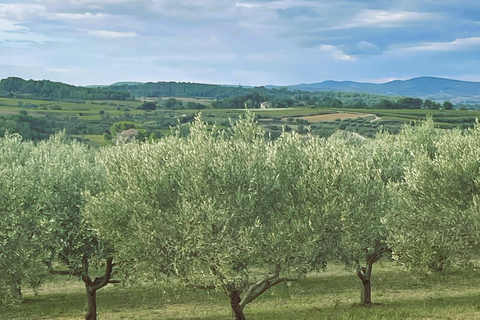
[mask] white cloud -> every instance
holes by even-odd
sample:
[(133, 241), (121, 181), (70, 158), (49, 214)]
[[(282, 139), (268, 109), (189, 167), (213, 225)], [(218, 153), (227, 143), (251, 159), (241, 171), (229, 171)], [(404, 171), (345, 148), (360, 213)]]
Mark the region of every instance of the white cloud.
[[(170, 79), (190, 81), (195, 79), (212, 82), (237, 82), (258, 77), (258, 84), (278, 82), (291, 83), (321, 80), (329, 75), (337, 79), (380, 79), (409, 76), (414, 69), (417, 74), (447, 74), (452, 71), (475, 74), (478, 70), (476, 53), (480, 50), (480, 28), (472, 1), (461, 2), (450, 0), (401, 1), (383, 0), (376, 1), (356, 0), (323, 1), (311, 0), (7, 0), (0, 2), (0, 50), (2, 61), (16, 61), (19, 68), (24, 64), (33, 72), (68, 76), (88, 84), (91, 73), (101, 65), (104, 72), (96, 76), (116, 81), (116, 77), (150, 80)], [(30, 68), (31, 61), (37, 61), (42, 68)], [(433, 52), (436, 59), (430, 59)]]
[(338, 51), (333, 52), (333, 57), (337, 60), (353, 61), (356, 60), (354, 57), (346, 54), (342, 51), (340, 50), (336, 50)]
[(34, 1), (42, 3), (51, 4), (56, 4), (77, 5), (81, 5), (93, 3), (97, 4), (102, 3), (113, 4), (117, 4), (131, 2), (136, 1), (138, 0), (85, 0), (34, 0)]
[(113, 4), (117, 4), (129, 2), (132, 2), (132, 0), (100, 0), (102, 1), (94, 0), (71, 0), (70, 3), (73, 4), (83, 4), (94, 3), (98, 4), (99, 2), (104, 3)]
[(346, 54), (340, 49), (335, 46), (331, 45), (324, 44), (320, 45), (320, 49), (322, 52), (326, 52), (331, 54), (334, 58), (334, 59), (339, 60), (352, 61), (356, 60), (355, 57)]
[(19, 25), (19, 23), (17, 22), (12, 21), (0, 18), (0, 31), (13, 31), (24, 30), (29, 29), (24, 26)]
[(367, 27), (395, 27), (406, 23), (410, 23), (414, 21), (423, 21), (432, 19), (436, 17), (436, 14), (393, 10), (389, 11), (383, 10), (363, 10), (353, 18), (351, 23), (349, 23), (331, 28), (333, 30)]
[(393, 11), (371, 10), (364, 10), (358, 15), (354, 19), (354, 23), (357, 23), (361, 25), (384, 24), (388, 24), (416, 20), (422, 20), (430, 17), (430, 14), (426, 13), (413, 12), (401, 11)]
[(104, 19), (107, 15), (100, 13), (93, 14), (89, 12), (84, 13), (80, 14), (74, 13), (57, 13), (53, 14), (52, 18), (56, 18), (60, 20), (71, 20), (92, 19)]
[(264, 2), (258, 1), (243, 1), (235, 2), (235, 7), (242, 7), (252, 9), (256, 9), (260, 8), (273, 10), (280, 9), (286, 9), (298, 7), (324, 8), (332, 7), (330, 3), (321, 3), (318, 1), (311, 1), (305, 0), (307, 1), (297, 0), (279, 0), (277, 1), (268, 1)]
[(134, 32), (120, 32), (104, 30), (95, 30), (93, 31), (89, 31), (89, 34), (94, 36), (108, 38), (128, 38), (135, 37), (138, 35)]
[(434, 52), (454, 53), (465, 52), (474, 52), (480, 49), (480, 37), (472, 37), (470, 38), (459, 38), (452, 41), (444, 42), (423, 42), (411, 44), (404, 44), (392, 45), (387, 52), (395, 56), (401, 56), (415, 54), (419, 53)]
[(31, 17), (37, 15), (44, 15), (46, 12), (46, 8), (40, 5), (26, 4), (0, 4), (0, 17), (3, 17), (9, 20), (15, 20), (20, 21), (27, 20)]
[(259, 4), (243, 3), (237, 3), (239, 2), (235, 3), (235, 6), (238, 7), (242, 7), (250, 9), (255, 8), (261, 7), (260, 6)]
[(470, 38), (466, 38), (456, 39), (450, 42), (432, 42), (421, 44), (421, 45), (409, 48), (409, 49), (413, 50), (426, 51), (463, 51), (479, 47), (480, 45), (480, 37), (472, 37)]

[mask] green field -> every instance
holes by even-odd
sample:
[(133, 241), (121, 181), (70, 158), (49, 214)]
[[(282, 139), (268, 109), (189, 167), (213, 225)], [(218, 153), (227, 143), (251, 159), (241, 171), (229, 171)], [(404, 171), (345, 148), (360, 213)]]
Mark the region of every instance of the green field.
[[(140, 101), (88, 101), (70, 102), (24, 99), (0, 98), (0, 117), (11, 117), (25, 111), (29, 116), (40, 118), (47, 118), (54, 122), (56, 131), (66, 128), (67, 134), (82, 139), (94, 146), (102, 145), (104, 141), (102, 136), (104, 132), (108, 131), (114, 122), (123, 121), (133, 121), (145, 128), (149, 132), (153, 132), (158, 137), (171, 134), (171, 128), (176, 126), (185, 116), (188, 123), (199, 110), (171, 110), (161, 109), (146, 111), (136, 109), (144, 102)], [(260, 125), (275, 138), (280, 135), (282, 130), (294, 130), (304, 134), (310, 132), (315, 135), (328, 136), (339, 129), (355, 132), (363, 136), (372, 137), (377, 131), (380, 126), (393, 132), (397, 132), (402, 124), (425, 120), (427, 116), (432, 116), (437, 127), (446, 129), (457, 127), (464, 128), (473, 126), (476, 117), (480, 117), (480, 111), (458, 110), (389, 109), (381, 109), (315, 108), (306, 106), (275, 109), (255, 109)], [(230, 118), (236, 119), (245, 109), (212, 109), (208, 108), (201, 111), (204, 118), (209, 124), (224, 127), (229, 126)], [(199, 102), (209, 107), (213, 100), (193, 98), (174, 98), (184, 102)], [(310, 119), (304, 123), (299, 123), (296, 119), (327, 114), (332, 116), (322, 119)], [(359, 115), (347, 120), (342, 115), (346, 113)], [(357, 121), (357, 116), (363, 119)]]
[[(446, 278), (435, 276), (426, 280), (419, 280), (392, 262), (384, 261), (375, 266), (373, 277), (373, 306), (359, 306), (360, 282), (354, 274), (340, 265), (329, 266), (326, 271), (311, 275), (296, 282), (280, 285), (271, 289), (244, 309), (248, 319), (400, 319), (480, 319), (480, 281), (477, 270), (471, 269), (455, 273)], [(123, 287), (119, 285), (110, 285), (98, 292), (98, 319), (229, 319), (231, 313), (227, 297), (222, 292), (187, 289), (179, 285), (154, 285), (146, 284), (141, 287)], [(25, 291), (25, 300), (20, 307), (11, 309), (2, 308), (0, 315), (1, 319), (81, 319), (84, 306), (84, 288), (82, 282), (73, 278), (66, 280), (60, 276), (45, 284), (36, 295), (30, 291)]]

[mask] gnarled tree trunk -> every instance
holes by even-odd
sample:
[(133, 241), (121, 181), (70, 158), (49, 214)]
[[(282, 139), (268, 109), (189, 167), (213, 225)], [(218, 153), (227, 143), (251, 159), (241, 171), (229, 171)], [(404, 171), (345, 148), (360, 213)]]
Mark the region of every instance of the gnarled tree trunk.
[(85, 320), (97, 320), (97, 314), (96, 309), (97, 311), (96, 300), (96, 291), (92, 291), (90, 287), (86, 286), (86, 305)]
[(97, 311), (96, 294), (97, 290), (101, 289), (109, 283), (115, 283), (118, 281), (110, 281), (111, 277), (113, 265), (113, 257), (109, 257), (106, 262), (106, 268), (104, 276), (92, 280), (88, 274), (88, 261), (84, 260), (83, 266), (83, 270), (82, 279), (85, 284), (86, 288), (86, 305), (85, 320), (97, 320)]
[(245, 286), (239, 288), (233, 283), (226, 283), (225, 278), (219, 270), (215, 266), (211, 266), (212, 272), (222, 281), (222, 285), (225, 292), (228, 295), (232, 309), (233, 318), (236, 320), (245, 320), (244, 309), (247, 304), (251, 302), (270, 288), (284, 281), (297, 281), (299, 278), (280, 278), (280, 266), (277, 267), (274, 273), (265, 275), (265, 277), (254, 283), (249, 285), (242, 299), (241, 295)]
[(369, 269), (370, 269), (368, 272), (364, 272), (369, 274), (367, 275), (366, 275), (362, 278), (361, 279), (363, 288), (362, 289), (361, 300), (361, 304), (367, 305), (372, 303), (371, 296), (371, 268), (372, 267), (368, 268), (368, 265), (366, 269)]
[(243, 310), (243, 306), (240, 305), (241, 301), (240, 292), (235, 289), (230, 292), (229, 293), (230, 303), (232, 308), (233, 318), (236, 320), (246, 320)]
[(370, 253), (366, 255), (366, 266), (364, 267), (360, 266), (359, 260), (356, 260), (357, 268), (357, 275), (362, 282), (362, 288), (361, 301), (360, 303), (364, 305), (368, 305), (372, 303), (371, 286), (371, 275), (374, 263), (376, 262), (381, 258), (382, 254), (386, 250), (380, 250), (370, 254)]

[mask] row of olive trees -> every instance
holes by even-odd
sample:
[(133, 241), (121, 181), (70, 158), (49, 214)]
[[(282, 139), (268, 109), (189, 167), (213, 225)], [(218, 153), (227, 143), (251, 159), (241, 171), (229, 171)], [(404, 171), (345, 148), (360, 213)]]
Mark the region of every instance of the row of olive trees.
[[(50, 274), (61, 273), (79, 276), (85, 282), (87, 298), (86, 319), (96, 319), (95, 291), (111, 282), (112, 271), (131, 278), (147, 274), (152, 278), (179, 277), (190, 287), (222, 290), (228, 297), (235, 319), (245, 319), (244, 307), (268, 289), (283, 282), (296, 280), (310, 271), (325, 268), (327, 261), (341, 260), (351, 266), (363, 284), (361, 303), (371, 304), (371, 276), (374, 263), (386, 253), (415, 269), (444, 271), (465, 260), (477, 243), (480, 137), (478, 129), (463, 133), (458, 131), (438, 132), (430, 120), (418, 127), (405, 127), (399, 135), (380, 134), (371, 141), (339, 133), (328, 139), (311, 138), (305, 142), (295, 133), (284, 133), (277, 141), (267, 141), (250, 113), (228, 131), (209, 130), (200, 117), (192, 126), (188, 137), (170, 136), (155, 142), (121, 145), (93, 151), (60, 135), (37, 145), (21, 141), (19, 136), (8, 136), (0, 140), (0, 211), (3, 217), (0, 223), (0, 281), (2, 302), (20, 298), (22, 285), (37, 288)], [(94, 279), (89, 274), (89, 267), (104, 267), (104, 274)]]
[(437, 135), (431, 121), (418, 128), (406, 128), (400, 136), (380, 135), (374, 141), (336, 135), (327, 140), (312, 137), (304, 142), (297, 134), (285, 134), (274, 142), (266, 141), (252, 114), (248, 114), (227, 132), (211, 130), (199, 119), (192, 125), (190, 137), (171, 136), (152, 144), (130, 144), (103, 150), (96, 159), (106, 172), (106, 187), (104, 191), (87, 199), (86, 214), (99, 231), (117, 249), (119, 261), (130, 261), (130, 268), (150, 269), (157, 275), (167, 274), (183, 277), (188, 285), (197, 288), (219, 288), (228, 296), (236, 319), (244, 319), (244, 307), (271, 287), (285, 281), (294, 281), (309, 271), (323, 268), (328, 260), (342, 260), (352, 266), (363, 284), (362, 303), (371, 304), (371, 277), (373, 266), (390, 248), (388, 214), (394, 205), (389, 186), (404, 181), (404, 168), (412, 165), (417, 154), (431, 155)]

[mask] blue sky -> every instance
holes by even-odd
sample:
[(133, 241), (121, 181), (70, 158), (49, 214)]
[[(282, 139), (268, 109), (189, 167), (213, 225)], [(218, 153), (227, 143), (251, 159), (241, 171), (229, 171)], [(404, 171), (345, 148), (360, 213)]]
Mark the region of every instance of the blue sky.
[(332, 0), (328, 1), (300, 0), (18, 0), (0, 0), (0, 78), (16, 76), (28, 79), (48, 79), (77, 85), (108, 84), (119, 81), (182, 81), (227, 84), (258, 85), (280, 85), (319, 82), (326, 80), (348, 80), (368, 82), (384, 82), (395, 79), (406, 79), (419, 76), (434, 76), (480, 82), (480, 1), (474, 0)]

